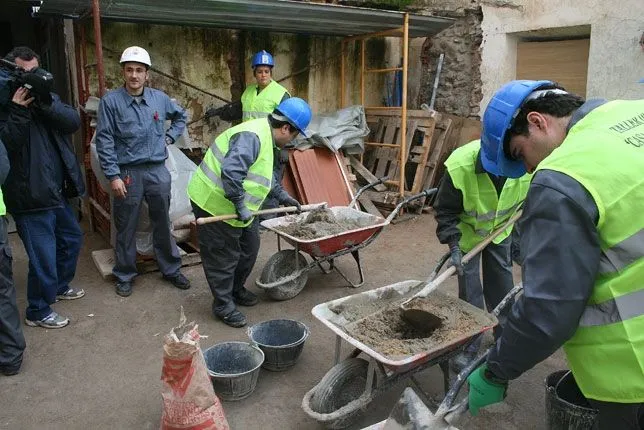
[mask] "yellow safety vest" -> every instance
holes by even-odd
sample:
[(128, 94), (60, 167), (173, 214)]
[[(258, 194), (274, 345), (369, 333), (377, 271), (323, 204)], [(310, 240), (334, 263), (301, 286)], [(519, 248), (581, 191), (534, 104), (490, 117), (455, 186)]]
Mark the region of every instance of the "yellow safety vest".
[[(597, 226), (602, 254), (592, 294), (581, 317), (577, 331), (564, 345), (570, 367), (582, 392), (587, 398), (610, 402), (627, 403), (644, 403), (644, 169), (644, 100), (609, 102), (593, 110), (572, 127), (563, 143), (540, 163), (537, 170), (552, 170), (562, 172), (579, 182), (591, 195), (598, 209), (599, 215)], [(570, 252), (575, 252), (572, 243)]]
[(3, 197), (2, 191), (0, 188), (0, 216), (5, 216), (6, 214), (6, 208)]
[[(463, 195), (463, 212), (460, 216), (458, 227), (462, 234), (459, 244), (463, 252), (468, 252), (477, 244), (511, 217), (526, 198), (532, 175), (525, 175), (518, 179), (507, 178), (499, 196), (493, 183), (487, 173), (475, 174), (475, 168), (480, 148), (480, 140), (476, 140), (454, 150), (445, 164), (455, 188), (461, 191)], [(494, 239), (492, 243), (499, 244), (512, 233), (512, 225), (500, 235)]]
[[(221, 171), (225, 155), (228, 153), (231, 136), (244, 131), (255, 133), (261, 142), (258, 158), (250, 167), (242, 185), (245, 192), (244, 205), (252, 212), (258, 210), (271, 189), (273, 165), (273, 139), (271, 130), (268, 120), (264, 118), (245, 122), (229, 129), (218, 136), (206, 153), (203, 160), (191, 178), (187, 191), (191, 200), (205, 211), (213, 215), (236, 214), (236, 209), (232, 202), (226, 198), (221, 177)], [(235, 220), (224, 221), (232, 226), (237, 227), (245, 227), (251, 223), (252, 219), (246, 222)]]
[(257, 84), (252, 84), (247, 87), (243, 93), (241, 98), (242, 104), (242, 120), (246, 121), (254, 119), (267, 117), (280, 103), (285, 93), (290, 95), (286, 89), (277, 82), (272, 80), (266, 88), (257, 93)]

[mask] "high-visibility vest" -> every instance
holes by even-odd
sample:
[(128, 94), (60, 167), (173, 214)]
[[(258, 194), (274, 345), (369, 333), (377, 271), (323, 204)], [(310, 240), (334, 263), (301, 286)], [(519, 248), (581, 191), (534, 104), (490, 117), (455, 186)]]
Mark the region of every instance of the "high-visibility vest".
[(0, 216), (5, 216), (6, 214), (6, 208), (3, 197), (2, 191), (0, 188)]
[[(232, 202), (226, 198), (221, 177), (221, 171), (225, 155), (228, 153), (231, 136), (244, 131), (255, 133), (261, 142), (258, 158), (250, 167), (246, 177), (243, 182), (243, 187), (245, 192), (244, 203), (250, 212), (258, 211), (272, 186), (273, 156), (273, 138), (267, 118), (245, 122), (229, 129), (218, 136), (208, 150), (199, 166), (191, 178), (187, 191), (191, 200), (205, 211), (215, 216), (236, 213), (236, 209)], [(235, 220), (229, 220), (225, 221), (233, 227), (245, 227), (251, 223), (252, 219), (246, 222)]]
[(257, 84), (252, 84), (247, 87), (241, 96), (242, 106), (242, 120), (247, 121), (252, 119), (263, 118), (267, 117), (280, 103), (285, 93), (290, 95), (286, 89), (277, 82), (272, 80), (266, 88), (257, 93)]
[[(461, 191), (463, 196), (463, 212), (460, 216), (458, 227), (461, 233), (459, 245), (463, 251), (467, 252), (510, 218), (516, 211), (525, 199), (530, 185), (531, 175), (525, 175), (518, 179), (507, 178), (499, 196), (492, 181), (487, 173), (475, 174), (475, 168), (480, 150), (480, 141), (476, 140), (454, 150), (445, 163), (455, 188)], [(512, 225), (492, 241), (497, 245), (507, 238), (512, 232)]]
[[(644, 402), (644, 121), (644, 100), (630, 101), (613, 101), (597, 107), (572, 127), (562, 144), (540, 163), (537, 170), (553, 170), (566, 174), (580, 183), (591, 194), (599, 213), (597, 227), (601, 250), (601, 256), (592, 294), (581, 317), (575, 335), (565, 343), (564, 347), (571, 370), (582, 392), (587, 398), (610, 402), (627, 403)], [(574, 244), (570, 244), (570, 252), (575, 253)]]

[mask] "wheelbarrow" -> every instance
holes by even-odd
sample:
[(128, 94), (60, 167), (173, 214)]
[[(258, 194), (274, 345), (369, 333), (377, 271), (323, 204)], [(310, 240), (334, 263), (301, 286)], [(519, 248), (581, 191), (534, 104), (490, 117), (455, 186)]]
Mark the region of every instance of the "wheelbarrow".
[[(302, 408), (310, 417), (332, 429), (346, 428), (359, 418), (360, 413), (376, 398), (403, 380), (409, 379), (424, 396), (425, 394), (414, 375), (438, 363), (443, 374), (443, 383), (446, 396), (436, 415), (440, 412), (441, 421), (448, 414), (463, 413), (463, 404), (456, 405), (461, 409), (452, 408), (452, 404), (467, 375), (459, 374), (455, 384), (459, 387), (450, 389), (449, 359), (460, 353), (469, 345), (498, 323), (496, 316), (511, 300), (521, 287), (515, 287), (491, 314), (456, 298), (451, 298), (439, 292), (432, 293), (432, 299), (451, 300), (450, 306), (474, 321), (467, 329), (451, 337), (435, 340), (417, 352), (394, 356), (384, 353), (372, 344), (367, 343), (351, 334), (350, 325), (386, 307), (398, 311), (398, 304), (414, 294), (421, 288), (418, 281), (410, 280), (317, 305), (312, 310), (313, 315), (336, 334), (336, 341), (334, 366), (329, 370), (317, 385), (307, 392), (302, 401)], [(343, 339), (354, 348), (347, 358), (340, 360)], [(472, 371), (476, 363), (472, 363), (466, 370)], [(426, 398), (426, 403), (432, 403), (431, 399)], [(439, 266), (446, 261), (442, 258)]]
[[(294, 223), (302, 222), (309, 214), (289, 215), (262, 221), (261, 226), (276, 233), (278, 240), (278, 252), (270, 257), (256, 282), (257, 286), (265, 291), (273, 300), (288, 300), (298, 295), (304, 287), (308, 279), (308, 271), (316, 265), (326, 274), (335, 271), (351, 286), (355, 288), (362, 286), (364, 282), (364, 274), (360, 259), (359, 251), (373, 242), (385, 227), (390, 224), (402, 207), (414, 200), (431, 196), (437, 192), (436, 188), (430, 189), (403, 199), (385, 219), (359, 210), (355, 208), (357, 199), (364, 190), (382, 183), (387, 178), (383, 178), (360, 189), (347, 207), (341, 206), (329, 208), (337, 220), (349, 220), (357, 227), (338, 233), (312, 239), (305, 239), (289, 234), (279, 229)], [(335, 259), (350, 253), (356, 263), (359, 278), (356, 283), (334, 264)], [(293, 249), (282, 249), (282, 239), (293, 247)], [(308, 262), (303, 253), (308, 254), (312, 260)]]

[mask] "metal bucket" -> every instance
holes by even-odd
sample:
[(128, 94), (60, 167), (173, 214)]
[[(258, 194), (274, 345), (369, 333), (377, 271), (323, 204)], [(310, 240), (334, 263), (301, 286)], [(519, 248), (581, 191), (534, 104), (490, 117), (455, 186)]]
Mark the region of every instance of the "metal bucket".
[(248, 328), (247, 333), (252, 342), (258, 345), (265, 355), (265, 360), (262, 367), (271, 371), (282, 371), (291, 367), (295, 364), (302, 352), (305, 340), (309, 337), (309, 331), (305, 324), (298, 321), (287, 319), (275, 319), (256, 324)]
[(572, 374), (569, 370), (560, 370), (549, 375), (545, 380), (546, 392), (546, 400), (545, 404), (547, 429), (552, 430), (584, 430), (593, 428), (598, 412), (597, 410), (592, 408), (588, 401), (581, 392)]
[(249, 396), (255, 389), (260, 369), (265, 357), (261, 349), (251, 344), (244, 342), (224, 342), (216, 344), (204, 351), (204, 356), (208, 370), (215, 392), (221, 399), (231, 401), (244, 399)]

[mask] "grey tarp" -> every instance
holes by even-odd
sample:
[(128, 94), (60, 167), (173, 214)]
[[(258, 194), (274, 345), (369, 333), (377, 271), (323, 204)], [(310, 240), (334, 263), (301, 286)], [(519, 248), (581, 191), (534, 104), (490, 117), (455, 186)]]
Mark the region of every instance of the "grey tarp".
[(370, 131), (367, 125), (365, 114), (363, 106), (358, 105), (345, 108), (334, 112), (318, 115), (314, 115), (307, 129), (307, 133), (311, 137), (305, 138), (299, 134), (295, 141), (295, 146), (299, 149), (304, 149), (314, 146), (324, 146), (336, 153), (341, 147), (347, 154), (358, 154), (364, 152), (364, 138), (368, 135)]

